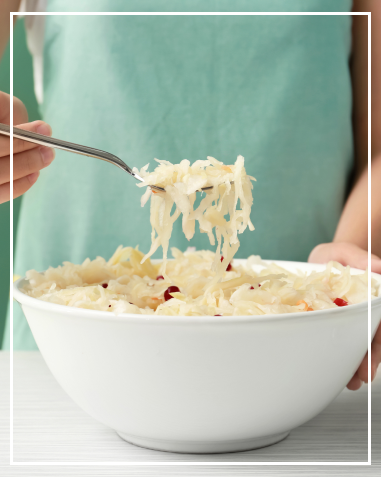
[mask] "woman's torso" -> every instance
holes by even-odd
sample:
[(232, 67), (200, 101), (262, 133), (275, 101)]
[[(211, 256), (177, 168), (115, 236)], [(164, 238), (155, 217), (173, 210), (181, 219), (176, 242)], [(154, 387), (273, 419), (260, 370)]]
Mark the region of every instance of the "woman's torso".
[[(131, 166), (155, 165), (154, 158), (178, 162), (186, 157), (191, 161), (213, 156), (225, 163), (232, 163), (240, 153), (244, 156), (248, 173), (256, 177), (252, 220), (257, 230), (240, 235), (241, 246), (237, 258), (255, 254), (274, 259), (306, 260), (309, 252), (316, 244), (331, 240), (341, 212), (352, 162), (351, 91), (348, 64), (351, 19), (347, 16), (112, 16), (47, 16), (45, 28), (43, 118), (50, 124), (56, 137), (102, 149), (116, 154)], [(149, 207), (140, 208), (141, 191), (131, 177), (111, 165), (92, 159), (57, 151), (54, 163), (42, 173), (36, 185), (26, 195), (23, 201), (17, 238), (15, 272), (21, 274), (31, 268), (42, 270), (66, 260), (78, 262), (101, 255), (108, 258), (119, 244), (138, 246), (147, 252), (150, 242)], [(82, 11), (109, 11), (111, 3), (117, 12), (144, 6), (149, 10), (153, 2), (103, 1), (81, 2)], [(184, 250), (188, 245), (200, 248), (211, 248), (206, 235), (198, 232), (190, 243), (184, 238), (180, 221), (175, 225), (170, 244)], [(234, 2), (236, 11), (259, 11), (271, 7), (274, 12), (285, 6), (281, 1), (253, 1)], [(183, 3), (183, 10), (219, 11), (227, 2), (204, 1)], [(297, 11), (307, 6), (310, 11), (324, 11), (331, 2), (294, 0), (286, 4)], [(51, 12), (72, 11), (73, 1), (51, 0), (48, 5)], [(351, 1), (335, 2), (335, 12), (339, 6), (345, 11), (351, 8)], [(154, 2), (157, 10), (163, 5), (173, 8), (174, 2)]]

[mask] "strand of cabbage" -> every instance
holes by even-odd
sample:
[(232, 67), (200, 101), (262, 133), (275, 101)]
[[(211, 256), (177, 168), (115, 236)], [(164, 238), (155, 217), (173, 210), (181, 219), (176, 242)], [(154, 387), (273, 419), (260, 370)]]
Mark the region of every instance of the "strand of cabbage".
[[(250, 219), (250, 215), (253, 202), (252, 193), (252, 181), (256, 179), (246, 174), (243, 156), (238, 156), (234, 165), (227, 166), (210, 156), (205, 160), (198, 160), (191, 165), (189, 160), (184, 160), (177, 164), (173, 164), (167, 161), (155, 160), (160, 164), (152, 173), (148, 172), (148, 165), (137, 171), (144, 180), (138, 187), (157, 185), (165, 189), (165, 192), (157, 192), (148, 187), (141, 201), (142, 207), (151, 198), (150, 222), (152, 227), (150, 251), (144, 257), (142, 262), (146, 261), (161, 245), (163, 250), (163, 261), (159, 272), (167, 279), (166, 271), (169, 243), (175, 221), (182, 215), (182, 229), (188, 241), (195, 235), (195, 225), (198, 221), (200, 232), (207, 234), (211, 245), (215, 246), (217, 238), (217, 247), (212, 267), (216, 275), (207, 286), (212, 287), (219, 281), (239, 248), (238, 234), (243, 233), (247, 227), (252, 231), (254, 227)], [(205, 192), (205, 196), (195, 210), (196, 192), (211, 185), (212, 189)], [(172, 215), (173, 205), (176, 209)], [(220, 260), (221, 252), (224, 259)]]

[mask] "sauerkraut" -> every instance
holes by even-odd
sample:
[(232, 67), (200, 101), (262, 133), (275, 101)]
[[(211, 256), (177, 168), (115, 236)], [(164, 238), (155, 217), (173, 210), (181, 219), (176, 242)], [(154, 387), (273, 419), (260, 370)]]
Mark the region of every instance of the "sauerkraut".
[[(147, 165), (138, 172), (146, 181), (139, 186), (156, 185), (164, 188), (165, 192), (154, 193), (149, 186), (142, 198), (142, 206), (151, 198), (152, 246), (146, 255), (137, 249), (120, 246), (108, 262), (100, 256), (92, 261), (87, 259), (79, 266), (66, 261), (62, 266), (39, 273), (33, 270), (26, 273), (27, 283), (22, 291), (28, 295), (44, 301), (68, 306), (119, 313), (191, 316), (213, 315), (218, 316), (260, 315), (321, 310), (354, 304), (367, 300), (368, 276), (366, 272), (358, 275), (352, 274), (350, 268), (331, 261), (322, 272), (292, 273), (274, 264), (263, 263), (259, 257), (251, 256), (244, 266), (231, 263), (239, 245), (238, 235), (247, 229), (254, 230), (250, 217), (252, 203), (252, 178), (246, 174), (243, 157), (239, 155), (234, 165), (227, 166), (213, 158), (191, 164), (186, 160), (174, 165), (166, 161), (159, 161), (159, 166), (150, 174)], [(174, 221), (181, 216), (184, 235), (190, 240), (194, 235), (197, 222), (201, 233), (208, 233), (211, 246), (217, 244), (217, 251), (188, 251), (184, 253), (175, 248), (171, 248), (173, 260), (166, 260)], [(162, 263), (152, 263), (150, 257), (161, 246), (163, 250)], [(206, 193), (195, 209), (196, 192), (204, 187), (212, 187)], [(380, 296), (380, 285), (372, 279), (371, 294), (373, 298)]]
[[(238, 235), (244, 232), (247, 228), (255, 230), (250, 218), (251, 209), (253, 202), (251, 181), (256, 178), (246, 175), (243, 156), (238, 156), (234, 165), (226, 165), (209, 156), (206, 160), (198, 160), (191, 165), (189, 160), (184, 160), (177, 164), (156, 160), (160, 164), (151, 174), (147, 171), (148, 165), (136, 171), (144, 180), (138, 187), (148, 187), (142, 198), (142, 207), (151, 197), (150, 223), (152, 227), (151, 248), (142, 261), (147, 260), (161, 245), (163, 250), (163, 261), (159, 272), (167, 279), (166, 268), (169, 241), (172, 231), (174, 222), (182, 215), (182, 228), (185, 236), (189, 241), (194, 235), (197, 221), (201, 233), (207, 233), (211, 245), (215, 246), (215, 235), (217, 239), (217, 249), (213, 261), (212, 268), (216, 273), (213, 284), (220, 279), (239, 247)], [(196, 192), (206, 187), (212, 187), (203, 194), (206, 195), (195, 210)], [(164, 188), (166, 192), (158, 192), (151, 189), (148, 185), (155, 185)], [(221, 248), (224, 259), (220, 260)]]
[[(27, 272), (26, 277), (28, 281), (23, 290), (27, 295), (49, 302), (68, 306), (121, 313), (191, 316), (216, 315), (225, 316), (258, 315), (300, 312), (335, 308), (339, 305), (359, 303), (367, 299), (368, 280), (367, 273), (352, 275), (350, 268), (331, 261), (322, 272), (302, 273), (292, 273), (277, 265), (262, 262), (259, 257), (251, 256), (245, 266), (232, 264), (230, 270), (223, 272), (221, 281), (210, 286), (217, 273), (212, 268), (216, 255), (210, 251), (182, 252), (175, 248), (171, 249), (174, 259), (167, 262), (166, 278), (160, 275), (161, 263), (155, 264), (148, 258), (141, 264), (144, 254), (136, 249), (119, 247), (109, 261), (99, 257), (92, 261), (87, 258), (80, 266), (66, 262), (61, 266), (39, 273), (33, 270)], [(372, 278), (371, 293), (373, 298), (380, 296), (380, 285)], [(168, 292), (169, 287), (177, 287), (178, 291)]]

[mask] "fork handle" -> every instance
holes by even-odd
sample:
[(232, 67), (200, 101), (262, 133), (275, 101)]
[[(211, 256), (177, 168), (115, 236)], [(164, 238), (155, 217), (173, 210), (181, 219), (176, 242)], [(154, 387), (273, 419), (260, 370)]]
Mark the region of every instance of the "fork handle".
[[(129, 166), (116, 156), (105, 151), (65, 141), (25, 130), (13, 126), (13, 137), (18, 139), (48, 147), (59, 149), (78, 154), (96, 158), (113, 164), (117, 166), (135, 177), (135, 175)], [(0, 123), (0, 134), (10, 137), (10, 126), (5, 124)]]

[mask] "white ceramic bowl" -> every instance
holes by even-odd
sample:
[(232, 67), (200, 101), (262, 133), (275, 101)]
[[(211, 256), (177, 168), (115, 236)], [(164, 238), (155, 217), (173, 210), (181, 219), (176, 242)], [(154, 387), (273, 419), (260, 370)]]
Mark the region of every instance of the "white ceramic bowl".
[[(356, 370), (367, 350), (367, 302), (330, 310), (287, 314), (244, 317), (179, 317), (114, 314), (52, 304), (26, 296), (19, 290), (25, 282), (21, 279), (14, 283), (14, 297), (21, 305), (42, 355), (54, 376), (71, 398), (91, 416), (115, 430), (123, 439), (141, 446), (160, 450), (191, 453), (209, 453), (241, 451), (272, 444), (286, 437), (290, 431), (316, 416), (341, 392)], [(276, 262), (289, 270), (322, 270), (325, 266), (293, 262)], [(372, 301), (372, 331), (374, 335), (381, 318), (381, 297)], [(373, 275), (381, 283), (381, 275)]]

